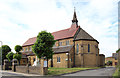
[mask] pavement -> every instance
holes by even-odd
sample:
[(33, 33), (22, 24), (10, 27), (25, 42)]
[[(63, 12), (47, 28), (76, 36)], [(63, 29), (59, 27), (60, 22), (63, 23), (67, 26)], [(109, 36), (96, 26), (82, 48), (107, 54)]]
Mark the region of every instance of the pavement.
[(115, 72), (116, 68), (114, 67), (105, 67), (107, 68), (103, 68), (92, 70), (81, 71), (76, 73), (69, 74), (61, 75), (64, 76), (113, 76), (111, 75)]
[(32, 74), (28, 74), (26, 73), (27, 74), (23, 73), (15, 72), (9, 70), (7, 71), (2, 70), (2, 72), (0, 69), (0, 71), (2, 74), (2, 76), (43, 76), (41, 75)]

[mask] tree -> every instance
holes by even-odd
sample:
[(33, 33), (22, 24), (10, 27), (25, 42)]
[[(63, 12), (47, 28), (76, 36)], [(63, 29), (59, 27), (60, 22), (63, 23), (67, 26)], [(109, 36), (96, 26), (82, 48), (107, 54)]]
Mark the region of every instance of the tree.
[(22, 46), (18, 45), (16, 45), (14, 49), (15, 49), (15, 51), (19, 53), (22, 49)]
[(117, 54), (120, 50), (120, 47), (116, 52)]
[(9, 52), (6, 56), (9, 61), (11, 61), (13, 58), (14, 53), (13, 52)]
[[(5, 58), (6, 60), (6, 55), (9, 54), (7, 53), (11, 51), (11, 48), (7, 45), (2, 45), (2, 66), (4, 63), (3, 64), (4, 60)], [(1, 46), (0, 48), (1, 50)]]
[(108, 61), (107, 64), (112, 66), (112, 61)]
[(48, 66), (48, 59), (52, 58), (53, 52), (52, 48), (55, 42), (54, 38), (52, 34), (45, 31), (42, 31), (38, 34), (37, 39), (33, 46), (32, 47), (33, 52), (35, 53), (38, 58), (45, 57), (47, 60), (47, 68)]
[(16, 45), (14, 49), (15, 49), (16, 53), (17, 54), (14, 54), (13, 58), (18, 60), (20, 66), (20, 61), (22, 57), (22, 54), (19, 52), (22, 50), (22, 46), (18, 45)]
[(20, 61), (22, 57), (22, 55), (18, 53), (17, 53), (13, 55), (13, 58), (18, 60), (20, 66)]

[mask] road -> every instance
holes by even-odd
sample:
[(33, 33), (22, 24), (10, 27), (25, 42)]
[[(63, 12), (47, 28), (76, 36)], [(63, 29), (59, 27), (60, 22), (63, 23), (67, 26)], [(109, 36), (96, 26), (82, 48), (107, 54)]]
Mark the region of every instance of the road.
[(114, 67), (108, 67), (104, 68), (92, 70), (81, 71), (76, 73), (63, 75), (64, 76), (112, 76), (112, 75), (115, 71), (116, 68)]

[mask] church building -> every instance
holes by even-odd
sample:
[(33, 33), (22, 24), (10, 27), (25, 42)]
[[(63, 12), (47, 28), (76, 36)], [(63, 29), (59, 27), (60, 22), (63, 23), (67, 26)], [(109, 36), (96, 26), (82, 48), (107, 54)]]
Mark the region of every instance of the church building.
[[(55, 37), (54, 38), (56, 41), (55, 45), (53, 47), (54, 54), (53, 55), (53, 59), (50, 59), (48, 63), (49, 67), (62, 68), (80, 67), (93, 67), (104, 66), (105, 64), (105, 58), (104, 54), (99, 54), (99, 42), (90, 35), (78, 25), (78, 21), (75, 9), (74, 12), (71, 26), (69, 26), (71, 27), (63, 30), (62, 30), (54, 32), (51, 34)], [(32, 66), (38, 58), (35, 55), (32, 51), (32, 44), (33, 46), (35, 42), (37, 37), (32, 37), (34, 38), (30, 38), (21, 46), (23, 47), (22, 54), (26, 55), (26, 56), (30, 62)]]

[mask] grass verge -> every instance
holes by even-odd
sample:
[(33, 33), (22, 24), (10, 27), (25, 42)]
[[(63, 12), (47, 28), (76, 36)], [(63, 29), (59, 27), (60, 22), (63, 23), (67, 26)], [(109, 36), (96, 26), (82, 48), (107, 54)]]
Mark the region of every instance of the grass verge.
[(82, 70), (93, 69), (97, 69), (101, 67), (96, 67), (84, 68), (79, 68), (75, 67), (77, 68), (49, 68), (48, 71), (48, 75), (61, 75), (62, 74), (75, 72)]
[(113, 75), (114, 78), (120, 78), (120, 70), (118, 66)]

